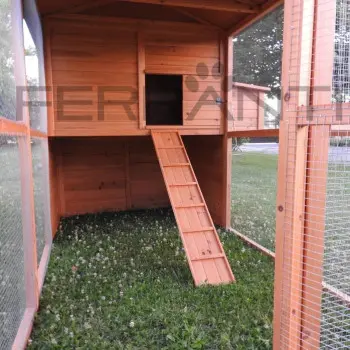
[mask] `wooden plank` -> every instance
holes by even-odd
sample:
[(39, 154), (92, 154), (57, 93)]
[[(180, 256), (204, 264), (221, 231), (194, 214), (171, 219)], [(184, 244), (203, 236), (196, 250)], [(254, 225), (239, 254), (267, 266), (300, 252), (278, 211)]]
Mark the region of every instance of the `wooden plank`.
[(303, 127), (297, 130), (294, 184), (293, 222), (292, 225), (293, 234), (291, 247), (293, 259), (291, 266), (291, 279), (290, 286), (291, 290), (290, 311), (291, 313), (288, 328), (289, 340), (294, 346), (299, 343), (302, 335), (301, 330), (302, 308), (303, 272), (304, 225), (305, 201), (306, 179), (306, 166), (308, 146), (308, 127)]
[(279, 129), (264, 129), (260, 130), (247, 130), (235, 131), (231, 131), (227, 133), (227, 137), (231, 138), (234, 137), (279, 137)]
[(31, 137), (40, 138), (46, 138), (49, 136), (46, 133), (35, 129), (30, 129), (30, 135)]
[(139, 128), (141, 129), (145, 128), (146, 124), (146, 117), (145, 96), (145, 68), (146, 64), (145, 51), (145, 46), (142, 33), (138, 31), (138, 95), (139, 117)]
[[(289, 323), (288, 305), (284, 301), (288, 296), (288, 276), (285, 265), (285, 261), (291, 261), (292, 258), (285, 247), (287, 234), (285, 226), (286, 212), (290, 213), (290, 206), (287, 200), (286, 193), (289, 188), (286, 179), (289, 174), (288, 167), (288, 150), (293, 147), (293, 142), (289, 142), (289, 134), (295, 131), (289, 125), (296, 117), (295, 113), (289, 110), (289, 104), (293, 103), (297, 105), (296, 97), (292, 93), (290, 102), (282, 99), (282, 117), (280, 123), (279, 138), (279, 149), (276, 208), (276, 241), (275, 273), (274, 296), (273, 337), (273, 349), (276, 350), (293, 348), (288, 339), (288, 333), (284, 330)], [(290, 57), (293, 51), (299, 52), (300, 44), (298, 35), (294, 31), (290, 30), (293, 26), (293, 20), (300, 21), (300, 5), (295, 7), (293, 2), (286, 2), (284, 9), (283, 51), (282, 62), (282, 70), (281, 85), (286, 92), (289, 88), (289, 78), (292, 73), (297, 76), (296, 67), (291, 65)], [(237, 35), (241, 28), (243, 29), (254, 22), (254, 18), (251, 21), (245, 22), (233, 29)], [(283, 297), (287, 294), (286, 298)]]
[(46, 20), (44, 23), (44, 32), (43, 36), (44, 42), (44, 64), (46, 84), (47, 87), (46, 98), (48, 104), (47, 107), (47, 132), (49, 136), (54, 135), (54, 128), (55, 126), (54, 121), (53, 100), (54, 102), (53, 89), (52, 66), (52, 55), (51, 57), (52, 52), (51, 41), (52, 32), (50, 24)]
[[(156, 5), (171, 6), (189, 8), (195, 8), (211, 10), (231, 12), (246, 13), (254, 13), (258, 12), (258, 7), (253, 6), (230, 1), (228, 0), (204, 0), (199, 3), (195, 0), (118, 0), (121, 1), (135, 3), (154, 4)], [(77, 13), (86, 11), (86, 10), (114, 3), (117, 0), (96, 0), (82, 5), (66, 7), (68, 8), (55, 12), (58, 13)]]
[(332, 97), (333, 65), (335, 51), (334, 46), (336, 22), (336, 1), (319, 0), (317, 1), (316, 18), (314, 25), (314, 45), (312, 53), (313, 60), (313, 64), (311, 72), (311, 95), (310, 97), (313, 105), (321, 105), (331, 103)]
[(25, 134), (28, 132), (28, 128), (26, 124), (22, 122), (18, 122), (10, 120), (0, 116), (0, 133), (4, 134), (15, 135)]

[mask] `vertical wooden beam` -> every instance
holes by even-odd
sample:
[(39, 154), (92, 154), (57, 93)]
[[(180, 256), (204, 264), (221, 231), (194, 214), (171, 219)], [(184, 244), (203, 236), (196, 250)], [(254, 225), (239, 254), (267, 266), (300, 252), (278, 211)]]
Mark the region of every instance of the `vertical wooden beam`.
[(289, 341), (295, 348), (299, 347), (301, 336), (301, 323), (302, 303), (303, 257), (304, 227), (305, 198), (306, 180), (306, 167), (308, 143), (308, 127), (306, 126), (297, 130), (296, 147), (295, 169), (294, 184), (294, 194), (292, 232), (293, 232), (291, 248), (291, 255), (294, 260), (290, 263), (291, 267), (291, 282), (290, 307), (291, 313), (288, 326)]
[(303, 1), (302, 28), (301, 26), (302, 36), (300, 58), (300, 67), (302, 67), (300, 71), (300, 84), (301, 88), (299, 92), (299, 105), (303, 105), (305, 106), (309, 105), (310, 99), (310, 93), (311, 71), (312, 67), (311, 63), (312, 61), (314, 22), (314, 14), (315, 0)]
[(129, 139), (127, 139), (124, 144), (125, 160), (125, 166), (124, 164), (125, 170), (125, 190), (126, 202), (126, 206), (127, 210), (131, 209), (132, 207), (131, 193), (130, 178), (130, 160)]
[(331, 103), (332, 93), (333, 69), (335, 42), (334, 44), (335, 35), (336, 15), (336, 9), (337, 1), (321, 0), (315, 0), (315, 7), (314, 37), (313, 58), (313, 62), (311, 82), (312, 91), (311, 92), (311, 101), (313, 105), (321, 105)]
[[(323, 241), (324, 229), (326, 185), (328, 159), (329, 127), (321, 125), (310, 126), (308, 133), (308, 146), (307, 151), (298, 144), (300, 139), (304, 139), (306, 131), (297, 130), (297, 107), (303, 105), (330, 104), (332, 79), (333, 63), (330, 63), (334, 47), (332, 32), (335, 28), (334, 21), (327, 22), (333, 17), (331, 7), (336, 4), (327, 0), (295, 1), (286, 2), (285, 12), (283, 66), (282, 71), (282, 86), (284, 90), (283, 113), (280, 131), (280, 149), (276, 225), (275, 299), (274, 320), (274, 349), (318, 349), (320, 344), (320, 331), (322, 284)], [(307, 153), (305, 201), (302, 197), (298, 183), (302, 185), (301, 170)], [(298, 93), (290, 87), (301, 87)], [(319, 88), (327, 86), (328, 90), (321, 92)], [(303, 210), (303, 200), (306, 204)], [(328, 70), (324, 74), (321, 70)], [(302, 220), (302, 226), (298, 220)]]
[(51, 46), (51, 40), (52, 30), (48, 19), (46, 19), (44, 27), (44, 53), (45, 75), (47, 92), (46, 93), (46, 99), (48, 104), (47, 109), (47, 132), (49, 136), (53, 136), (55, 132), (55, 124), (54, 101), (54, 95), (53, 86), (52, 69)]
[(65, 199), (64, 181), (63, 162), (63, 156), (62, 151), (61, 151), (58, 146), (57, 159), (57, 180), (58, 192), (57, 190), (58, 195), (59, 209), (60, 214), (64, 216), (66, 214)]
[(299, 84), (299, 71), (297, 65), (292, 64), (291, 57), (293, 52), (299, 53), (300, 49), (299, 27), (297, 25), (300, 20), (301, 12), (301, 4), (292, 0), (285, 3), (284, 12), (283, 47), (281, 84), (282, 88), (282, 102), (281, 117), (279, 135), (279, 151), (276, 206), (276, 242), (274, 300), (273, 335), (273, 350), (291, 349), (288, 336), (288, 331), (291, 315), (289, 312), (288, 297), (291, 291), (287, 290), (290, 285), (290, 274), (286, 274), (286, 261), (291, 262), (292, 260), (291, 252), (286, 247), (287, 241), (291, 233), (286, 231), (288, 226), (285, 221), (288, 217), (288, 224), (291, 225), (290, 221), (292, 220), (293, 208), (287, 199), (288, 194), (291, 190), (287, 180), (293, 171), (292, 162), (288, 160), (295, 157), (294, 149), (296, 140), (290, 139), (290, 135), (295, 135), (296, 131), (296, 106), (298, 102), (297, 94), (291, 90), (292, 85)]
[(226, 104), (224, 112), (224, 133), (222, 149), (223, 155), (223, 169), (222, 174), (223, 178), (222, 187), (222, 196), (223, 200), (222, 213), (222, 226), (227, 228), (231, 226), (231, 185), (232, 163), (232, 139), (227, 137), (229, 122), (232, 115), (232, 85), (233, 63), (233, 46), (232, 37), (230, 36), (224, 39), (225, 65), (224, 71), (225, 73), (224, 81), (225, 83), (225, 87), (224, 91)]
[(264, 123), (265, 111), (264, 104), (265, 92), (259, 91), (257, 91), (257, 108), (258, 106), (257, 115), (257, 129), (260, 130), (264, 129)]
[(145, 100), (145, 46), (143, 34), (142, 32), (138, 31), (137, 35), (138, 45), (138, 58), (137, 56), (138, 62), (138, 101), (139, 123), (139, 128), (143, 130), (146, 126)]

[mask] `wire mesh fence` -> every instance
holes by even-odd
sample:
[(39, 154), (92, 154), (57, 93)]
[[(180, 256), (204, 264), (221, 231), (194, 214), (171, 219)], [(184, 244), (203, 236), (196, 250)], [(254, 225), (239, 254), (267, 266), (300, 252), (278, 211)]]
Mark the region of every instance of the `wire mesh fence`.
[(49, 212), (48, 214), (49, 206), (47, 193), (47, 165), (46, 152), (47, 146), (45, 140), (38, 138), (32, 138), (31, 142), (32, 162), (33, 174), (34, 202), (35, 213), (36, 235), (37, 253), (38, 265), (40, 263), (45, 246), (50, 242), (50, 237)]
[(231, 222), (232, 228), (251, 239), (255, 242), (272, 251), (275, 249), (275, 229), (276, 223), (275, 219), (276, 203), (277, 175), (278, 153), (278, 143), (273, 138), (267, 142), (263, 139), (247, 139), (239, 148), (235, 147), (232, 158), (232, 166), (231, 199), (232, 197)]
[(22, 219), (20, 156), (20, 151), (18, 143), (20, 136), (8, 135), (1, 134), (0, 137), (0, 209), (0, 349), (9, 349), (14, 341), (15, 337), (26, 307), (24, 260), (24, 253)]
[[(28, 82), (29, 76), (25, 74), (41, 71), (38, 67), (43, 61), (25, 65), (24, 49), (22, 1), (17, 0), (9, 1), (4, 0), (0, 2), (0, 130), (0, 292), (0, 349), (20, 349), (25, 347), (38, 305), (39, 290), (43, 281), (51, 243), (51, 233), (49, 203), (48, 178), (47, 141), (45, 134), (39, 132), (39, 136), (30, 142), (30, 126), (36, 125), (41, 131), (45, 131), (46, 119), (44, 104), (38, 112), (21, 102), (21, 95)], [(31, 13), (31, 34), (39, 19)], [(25, 46), (26, 54), (32, 49)], [(31, 7), (32, 13), (36, 7)]]

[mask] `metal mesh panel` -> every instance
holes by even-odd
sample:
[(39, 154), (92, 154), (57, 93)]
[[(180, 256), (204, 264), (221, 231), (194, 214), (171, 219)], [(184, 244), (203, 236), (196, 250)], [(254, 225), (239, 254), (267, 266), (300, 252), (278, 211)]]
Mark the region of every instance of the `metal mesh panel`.
[(276, 222), (275, 217), (276, 199), (277, 177), (278, 149), (278, 143), (273, 138), (268, 141), (265, 139), (251, 139), (239, 146), (234, 146), (234, 150), (232, 158), (232, 179), (231, 183), (232, 199), (232, 228), (266, 248), (274, 252), (275, 240), (275, 230)]
[(21, 193), (20, 155), (18, 142), (21, 137), (0, 135), (0, 162), (1, 166), (0, 171), (0, 349), (9, 349), (14, 341), (18, 328), (23, 316), (26, 304), (25, 293), (24, 268), (23, 237), (22, 226)]
[(234, 83), (232, 91), (233, 95), (233, 125), (229, 128), (236, 131), (240, 130), (271, 129), (278, 128), (280, 116), (280, 100), (281, 86), (280, 82), (281, 66), (282, 42), (283, 16), (283, 7), (279, 7), (249, 27), (238, 35), (233, 39), (234, 57), (234, 64), (233, 79)]
[(11, 16), (11, 1), (5, 0), (0, 0), (0, 36), (1, 40), (0, 51), (0, 117), (4, 117), (8, 119), (15, 120), (16, 118), (16, 86), (14, 72), (14, 59), (12, 34), (13, 20)]
[(32, 138), (31, 143), (32, 159), (34, 190), (35, 219), (36, 229), (37, 251), (38, 263), (40, 263), (42, 255), (45, 245), (50, 243), (51, 239), (49, 204), (48, 196), (47, 159), (47, 141), (44, 139), (36, 138)]
[(328, 162), (327, 187), (324, 247), (323, 268), (323, 276), (322, 315), (321, 342), (321, 348), (328, 349), (326, 348), (338, 349), (350, 347), (350, 238), (349, 230), (350, 218), (350, 133), (346, 132), (341, 135), (336, 132), (330, 139)]

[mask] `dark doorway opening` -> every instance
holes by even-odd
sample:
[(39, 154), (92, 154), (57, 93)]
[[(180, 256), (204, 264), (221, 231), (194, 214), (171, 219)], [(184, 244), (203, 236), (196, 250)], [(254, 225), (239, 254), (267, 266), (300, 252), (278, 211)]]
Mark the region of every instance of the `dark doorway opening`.
[(182, 116), (183, 110), (183, 104), (182, 75), (164, 75), (146, 74), (146, 125), (183, 125), (183, 120)]

